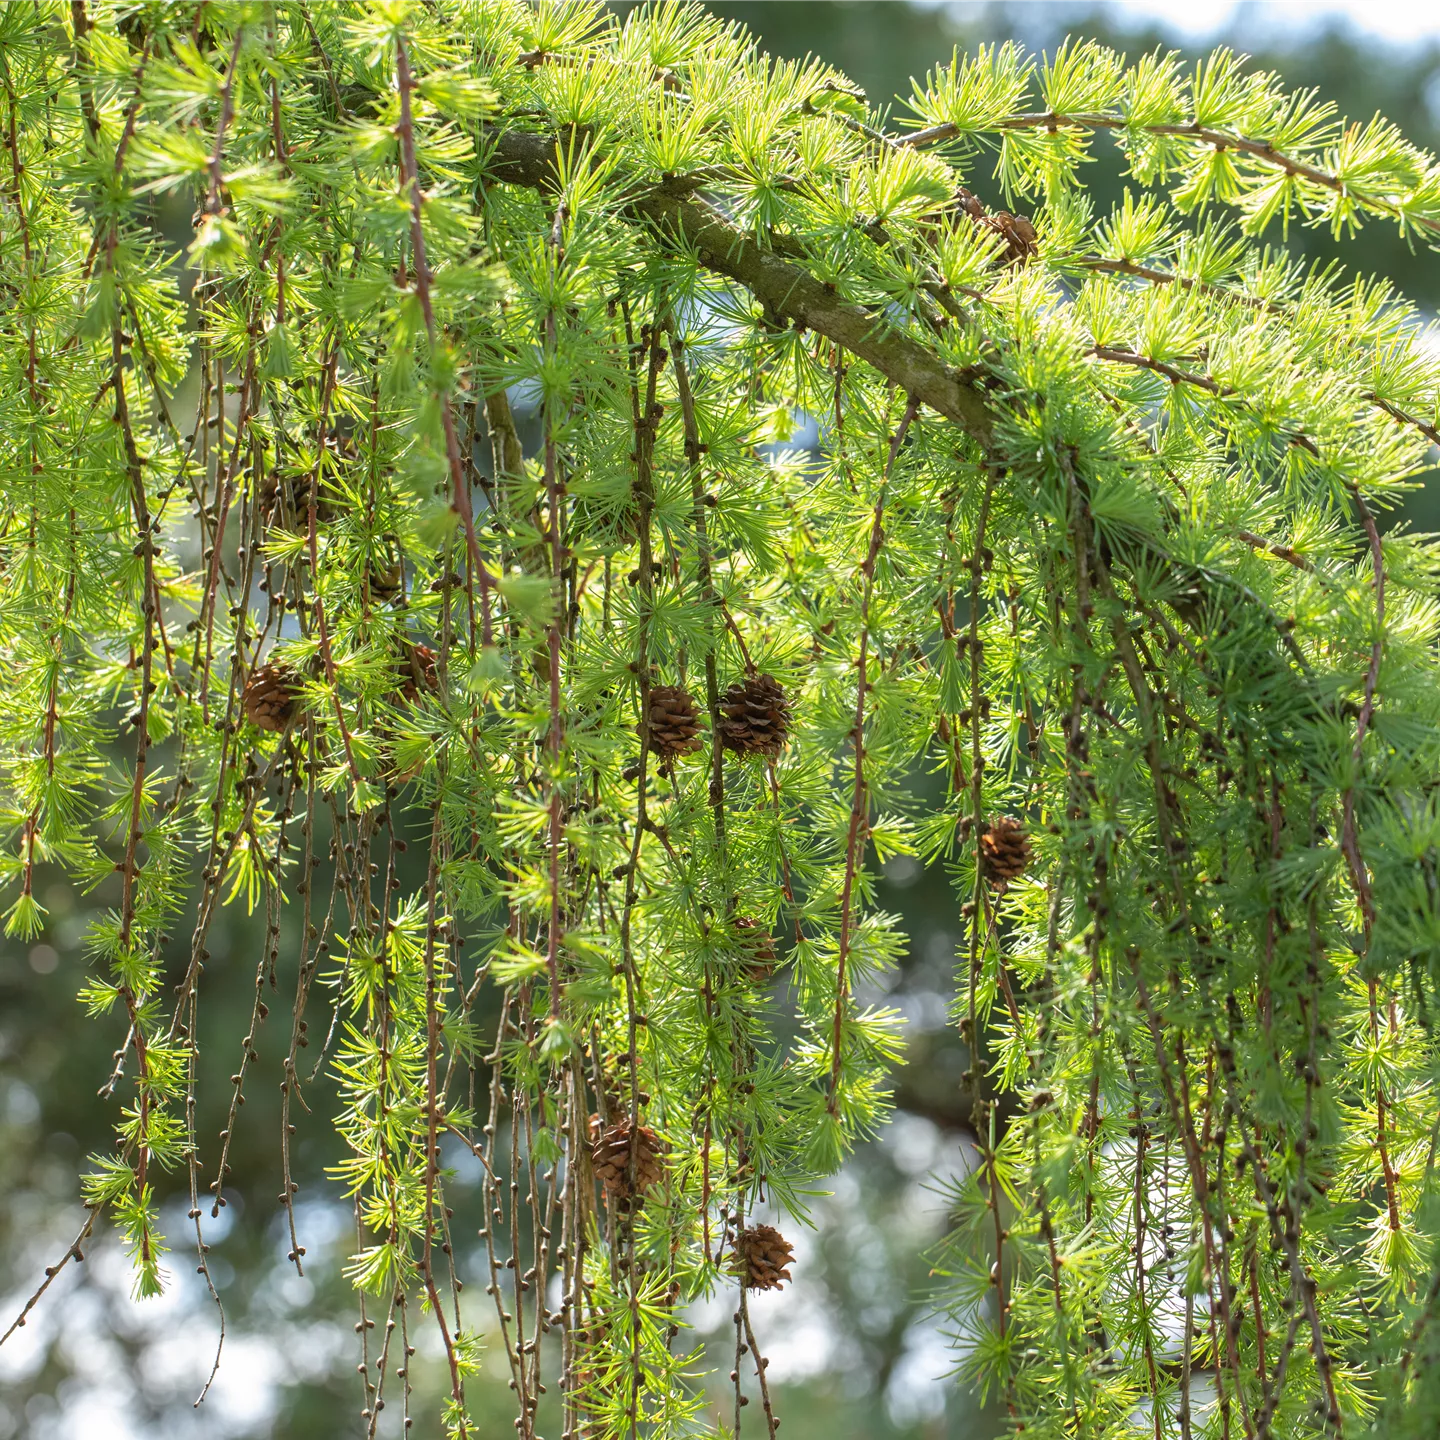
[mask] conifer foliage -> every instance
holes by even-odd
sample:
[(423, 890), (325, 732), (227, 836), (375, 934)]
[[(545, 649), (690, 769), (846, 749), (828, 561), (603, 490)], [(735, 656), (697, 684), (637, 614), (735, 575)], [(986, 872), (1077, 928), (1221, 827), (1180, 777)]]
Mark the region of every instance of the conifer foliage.
[[(1301, 270), (1283, 250), (1286, 226), (1392, 224), (1424, 246), (1440, 237), (1440, 168), (1379, 119), (1355, 125), (1223, 52), (1197, 65), (1073, 44), (1038, 62), (1007, 45), (939, 65), (892, 115), (820, 63), (776, 63), (701, 9), (490, 0), (14, 1), (0, 7), (0, 752), (6, 933), (28, 938), (46, 925), (36, 880), (54, 866), (117, 894), (88, 937), (89, 1055), (114, 1055), (115, 1147), (91, 1161), (75, 1262), (97, 1224), (124, 1234), (143, 1296), (163, 1288), (166, 1246), (204, 1254), (247, 1084), (282, 1082), (286, 1122), (275, 1142), (297, 1269), (305, 1264), (288, 1157), (301, 1126), (337, 1126), (363, 1235), (349, 1272), (381, 1326), (360, 1329), (368, 1433), (406, 1409), (405, 1318), (435, 1326), (447, 1357), (449, 1434), (475, 1436), (465, 1388), (483, 1345), (508, 1358), (519, 1434), (619, 1437), (705, 1428), (682, 1307), (718, 1287), (736, 1301), (735, 1426), (774, 1436), (760, 1289), (798, 1262), (775, 1230), (882, 1120), (902, 1027), (876, 999), (904, 941), (873, 901), (874, 866), (899, 853), (950, 866), (964, 923), (955, 1012), (970, 1049), (975, 1141), (935, 1272), (963, 1374), (1030, 1436), (1433, 1434), (1440, 1335), (1434, 1217), (1440, 946), (1436, 546), (1383, 521), (1436, 442), (1440, 367), (1410, 308), (1383, 281)], [(264, 914), (253, 1013), (235, 1035), (229, 1127), (197, 1134), (193, 1099), (210, 927), (223, 904)], [(1096, 144), (1119, 146), (1130, 186), (1114, 213), (1097, 214), (1083, 183)], [(478, 1205), (448, 1188), (441, 1142), (484, 1162)], [(161, 1236), (158, 1201), (188, 1186), (192, 1234)], [(819, 457), (786, 449), (802, 412), (820, 425)], [(459, 1283), (478, 1231), (490, 1300)]]

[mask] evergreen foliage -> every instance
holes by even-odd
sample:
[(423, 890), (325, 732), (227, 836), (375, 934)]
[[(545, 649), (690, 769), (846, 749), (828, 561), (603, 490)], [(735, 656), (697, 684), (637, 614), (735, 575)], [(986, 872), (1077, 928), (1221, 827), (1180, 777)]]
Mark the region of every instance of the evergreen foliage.
[[(295, 1127), (334, 1123), (350, 1150), (334, 1181), (357, 1204), (366, 1428), (405, 1409), (410, 1331), (437, 1326), (450, 1370), (449, 1434), (474, 1436), (464, 1388), (484, 1344), (509, 1357), (520, 1435), (686, 1434), (706, 1429), (680, 1307), (717, 1287), (736, 1295), (735, 1427), (776, 1432), (745, 1274), (780, 1272), (790, 1248), (755, 1212), (794, 1228), (853, 1143), (883, 1123), (902, 1027), (875, 997), (904, 940), (872, 900), (875, 865), (899, 853), (950, 866), (967, 930), (954, 1007), (970, 1051), (976, 1154), (935, 1271), (964, 1374), (1030, 1436), (1430, 1434), (1438, 1423), (1435, 1036), (1440, 950), (1436, 545), (1380, 523), (1440, 441), (1440, 365), (1411, 308), (1383, 281), (1301, 269), (1278, 243), (1289, 226), (1391, 224), (1423, 246), (1440, 236), (1440, 166), (1379, 119), (1354, 125), (1222, 52), (1194, 68), (1081, 43), (1038, 62), (1005, 45), (936, 67), (893, 118), (820, 63), (775, 63), (701, 9), (483, 0), (189, 3), (17, 0), (0, 8), (0, 505), (0, 768), (8, 935), (38, 933), (37, 872), (120, 879), (121, 899), (90, 934), (93, 1051), (114, 1045), (115, 1149), (92, 1160), (83, 1230), (30, 1304), (108, 1216), (128, 1240), (142, 1296), (166, 1283), (157, 1197), (187, 1185), (199, 1266), (247, 1082), (283, 1081), (285, 1194)], [(197, 1135), (192, 1110), (209, 925), (227, 903), (267, 918), (226, 1131)], [(1132, 185), (1114, 214), (1093, 214), (1082, 181), (1093, 145), (1116, 143)], [(486, 1176), (474, 1214), (448, 1205), (441, 1139), (473, 1149)], [(491, 1320), (459, 1292), (452, 1247), (478, 1230), (490, 1262)], [(340, 1086), (334, 1116), (305, 1113), (322, 1070)], [(819, 421), (820, 457), (789, 448), (799, 413)], [(177, 248), (163, 217), (193, 204), (193, 240)], [(522, 447), (514, 402), (533, 408), (539, 443)]]

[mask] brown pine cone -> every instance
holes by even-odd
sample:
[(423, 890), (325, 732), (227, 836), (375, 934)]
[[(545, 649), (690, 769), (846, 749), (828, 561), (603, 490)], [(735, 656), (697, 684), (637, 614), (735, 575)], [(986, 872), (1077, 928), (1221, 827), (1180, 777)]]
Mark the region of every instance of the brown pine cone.
[(979, 845), (982, 868), (986, 879), (997, 885), (1003, 885), (1019, 877), (1027, 868), (1032, 858), (1032, 849), (1024, 825), (1013, 817), (1002, 816), (988, 824), (981, 833)]
[(783, 1282), (792, 1278), (788, 1268), (794, 1261), (793, 1248), (773, 1226), (762, 1224), (746, 1228), (737, 1237), (734, 1247), (734, 1271), (748, 1289), (780, 1289)]
[(976, 222), (982, 221), (987, 213), (984, 205), (974, 193), (964, 186), (959, 186), (956, 192), (955, 201), (956, 207)]
[(368, 575), (368, 584), (370, 596), (376, 603), (389, 603), (403, 597), (405, 593), (405, 574), (403, 563), (398, 561), (393, 563), (379, 566), (371, 569)]
[(751, 676), (730, 686), (720, 702), (720, 737), (725, 747), (741, 755), (758, 754), (774, 758), (785, 745), (792, 718), (790, 706), (783, 687), (768, 673)]
[(259, 729), (274, 733), (284, 732), (295, 714), (300, 690), (299, 680), (294, 672), (283, 666), (269, 665), (252, 672), (245, 686), (242, 697), (242, 706), (246, 719)]
[(1004, 211), (989, 213), (978, 197), (963, 186), (957, 190), (956, 206), (978, 224), (1001, 237), (1005, 243), (1005, 257), (1011, 265), (1022, 264), (1039, 253), (1036, 233), (1030, 220)]
[(401, 641), (401, 653), (395, 664), (395, 670), (398, 692), (407, 702), (414, 704), (419, 698), (422, 690), (438, 694), (439, 684), (436, 653), (429, 647), (419, 642)]
[(778, 964), (778, 956), (775, 948), (773, 936), (755, 919), (738, 915), (732, 922), (741, 953), (743, 973), (756, 985), (764, 984), (771, 978)]
[(607, 1194), (621, 1210), (639, 1207), (646, 1192), (662, 1181), (661, 1143), (653, 1130), (643, 1125), (633, 1127), (627, 1117), (603, 1129), (592, 1120), (591, 1164)]
[(1036, 232), (1027, 218), (1000, 211), (985, 217), (980, 223), (987, 229), (1001, 236), (1005, 243), (1007, 261), (1012, 265), (1022, 265), (1028, 260), (1039, 253)]
[[(308, 472), (287, 471), (282, 475), (272, 468), (262, 477), (258, 490), (258, 503), (261, 516), (267, 521), (304, 531), (308, 526), (310, 479)], [(335, 518), (339, 508), (335, 499), (323, 484), (317, 484), (316, 497), (317, 523), (327, 523)]]
[(657, 685), (650, 688), (648, 711), (648, 742), (650, 751), (668, 763), (702, 748), (701, 724), (696, 704), (690, 693), (681, 686)]

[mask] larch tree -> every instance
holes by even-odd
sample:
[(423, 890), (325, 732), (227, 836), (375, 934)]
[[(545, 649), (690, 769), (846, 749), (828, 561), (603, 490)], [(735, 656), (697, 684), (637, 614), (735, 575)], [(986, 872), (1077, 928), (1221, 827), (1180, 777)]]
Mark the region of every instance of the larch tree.
[[(939, 64), (892, 113), (822, 63), (778, 63), (701, 8), (480, 0), (14, 0), (0, 8), (0, 782), (6, 934), (30, 938), (47, 923), (35, 882), (51, 866), (118, 895), (91, 927), (82, 1039), (115, 1110), (114, 1148), (90, 1159), (75, 1243), (48, 1270), (11, 1332), (104, 1225), (119, 1228), (147, 1297), (219, 1214), (246, 1086), (281, 1084), (285, 1119), (274, 1144), (296, 1269), (306, 1265), (289, 1158), (300, 1127), (336, 1127), (348, 1149), (333, 1183), (358, 1212), (359, 1434), (400, 1433), (415, 1331), (433, 1325), (447, 1358), (447, 1435), (477, 1436), (465, 1386), (485, 1349), (505, 1357), (520, 1436), (776, 1435), (757, 1294), (787, 1281), (808, 1199), (884, 1119), (903, 1028), (877, 997), (906, 940), (874, 900), (875, 866), (898, 854), (949, 868), (963, 925), (953, 1016), (970, 1055), (974, 1155), (934, 1270), (962, 1374), (1030, 1437), (1427, 1435), (1440, 1423), (1434, 1016), (1440, 1008), (1440, 551), (1387, 516), (1429, 462), (1440, 398), (1434, 339), (1385, 280), (1301, 267), (1285, 251), (1286, 227), (1392, 225), (1424, 247), (1440, 238), (1440, 166), (1379, 119), (1357, 124), (1223, 51), (1195, 66), (1073, 43), (1038, 61), (1007, 45)], [(228, 1127), (199, 1134), (194, 1097), (211, 923), (226, 904), (261, 912), (252, 1013), (234, 1035)], [(735, 1295), (734, 1411), (704, 1405), (684, 1307), (716, 1291)], [(1119, 147), (1129, 187), (1111, 214), (1095, 213), (1084, 172), (1097, 146)], [(449, 1184), (441, 1144), (478, 1156), (485, 1179), (462, 1200)], [(191, 1232), (161, 1235), (159, 1204), (188, 1189)], [(460, 1292), (476, 1237), (488, 1298)], [(790, 448), (801, 416), (819, 428), (815, 448)]]

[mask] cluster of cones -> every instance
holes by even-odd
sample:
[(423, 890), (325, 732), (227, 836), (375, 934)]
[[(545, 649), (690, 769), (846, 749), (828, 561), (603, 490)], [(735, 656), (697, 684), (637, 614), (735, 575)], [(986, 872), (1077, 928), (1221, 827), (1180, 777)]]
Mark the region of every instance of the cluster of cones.
[[(591, 1120), (591, 1165), (595, 1176), (601, 1183), (608, 1199), (622, 1215), (639, 1209), (648, 1193), (664, 1180), (663, 1143), (652, 1128), (624, 1117), (605, 1127), (595, 1115)], [(749, 1290), (777, 1289), (792, 1278), (789, 1267), (794, 1263), (793, 1248), (773, 1225), (760, 1224), (741, 1229), (732, 1242), (732, 1271)]]
[[(777, 756), (786, 744), (793, 714), (783, 686), (768, 674), (754, 674), (729, 686), (719, 703), (718, 735), (723, 747), (739, 755)], [(658, 685), (650, 688), (647, 716), (648, 748), (667, 765), (702, 748), (703, 721), (694, 697), (682, 686)]]

